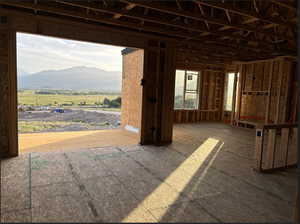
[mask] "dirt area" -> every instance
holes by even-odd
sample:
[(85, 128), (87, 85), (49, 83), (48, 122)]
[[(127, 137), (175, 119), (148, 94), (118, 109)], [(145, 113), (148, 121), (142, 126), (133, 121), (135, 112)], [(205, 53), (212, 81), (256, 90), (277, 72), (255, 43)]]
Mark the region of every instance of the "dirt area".
[(19, 133), (34, 133), (39, 132), (72, 131), (93, 130), (97, 130), (114, 129), (120, 127), (120, 112), (98, 111), (92, 111), (76, 109), (65, 109), (63, 113), (58, 113), (51, 111), (33, 111), (19, 112)]

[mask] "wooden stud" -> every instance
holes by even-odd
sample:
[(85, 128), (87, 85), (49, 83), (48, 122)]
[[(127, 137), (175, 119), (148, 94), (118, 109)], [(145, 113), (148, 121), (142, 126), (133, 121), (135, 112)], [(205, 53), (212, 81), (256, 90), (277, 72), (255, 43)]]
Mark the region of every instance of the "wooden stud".
[(255, 146), (255, 150), (256, 168), (259, 171), (263, 170), (262, 169), (263, 156), (263, 152), (264, 134), (264, 130), (263, 128), (260, 128), (256, 129), (256, 135)]
[(268, 137), (267, 150), (266, 161), (267, 169), (271, 169), (274, 168), (275, 151), (276, 143), (276, 129), (272, 129), (268, 131)]
[(289, 128), (282, 128), (281, 131), (280, 144), (278, 148), (279, 150), (276, 151), (275, 162), (275, 167), (285, 167), (286, 165), (287, 154), (288, 150), (289, 138)]
[(283, 75), (283, 63), (285, 62), (281, 61), (280, 60), (278, 78), (279, 83), (277, 89), (277, 94), (276, 111), (275, 120), (275, 124), (278, 124), (279, 122), (280, 108), (281, 110), (280, 106), (281, 92), (281, 91)]
[(237, 121), (240, 120), (241, 109), (242, 97), (243, 83), (244, 83), (243, 81), (244, 77), (245, 65), (241, 64), (239, 70), (238, 88), (238, 95), (237, 108), (235, 120)]
[(271, 61), (270, 64), (269, 80), (268, 93), (266, 108), (265, 120), (265, 124), (267, 124), (269, 121), (270, 108), (271, 96), (272, 80), (273, 75), (274, 61)]

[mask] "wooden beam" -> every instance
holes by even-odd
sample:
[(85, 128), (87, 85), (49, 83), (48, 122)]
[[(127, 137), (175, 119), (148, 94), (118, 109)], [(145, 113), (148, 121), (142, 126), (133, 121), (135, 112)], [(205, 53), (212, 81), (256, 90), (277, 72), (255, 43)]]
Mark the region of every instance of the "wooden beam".
[[(114, 19), (119, 18), (122, 16), (126, 17), (159, 24), (164, 25), (170, 26), (186, 30), (193, 31), (199, 33), (198, 37), (206, 35), (215, 35), (220, 37), (227, 36), (235, 40), (254, 41), (258, 43), (257, 48), (266, 48), (273, 49), (274, 47), (273, 43), (268, 43), (264, 41), (255, 40), (238, 35), (232, 35), (232, 32), (225, 33), (217, 30), (211, 30), (205, 29), (199, 26), (183, 24), (176, 22), (171, 21), (168, 19), (161, 18), (157, 18), (152, 16), (146, 16), (142, 14), (139, 14), (128, 12), (128, 10), (121, 10), (104, 7), (101, 7), (95, 4), (80, 3), (61, 0), (53, 0), (59, 3), (80, 7), (92, 10), (101, 12), (114, 14)], [(132, 5), (136, 6), (136, 4), (128, 3), (128, 5)], [(232, 21), (228, 13), (228, 15), (229, 20)], [(207, 40), (203, 38), (202, 40)]]
[[(30, 9), (44, 11), (53, 13), (61, 15), (74, 17), (76, 18), (87, 19), (89, 20), (112, 25), (122, 26), (128, 28), (140, 30), (143, 30), (147, 32), (151, 32), (177, 37), (186, 39), (187, 35), (186, 32), (182, 32), (170, 31), (163, 29), (155, 27), (149, 26), (145, 26), (140, 24), (118, 20), (107, 18), (102, 17), (100, 16), (82, 13), (73, 11), (66, 10), (61, 8), (47, 6), (39, 4), (38, 5), (22, 2), (21, 2), (2, 1), (1, 4), (10, 5), (18, 7), (22, 7)], [(204, 39), (195, 37), (191, 39), (194, 39), (200, 41), (204, 41), (202, 40)], [(237, 46), (232, 45), (233, 49), (237, 47)], [(221, 42), (220, 42), (220, 44), (225, 44)]]
[(99, 16), (77, 12), (63, 9), (60, 8), (47, 6), (39, 4), (37, 5), (32, 4), (23, 2), (2, 1), (0, 4), (11, 5), (11, 6), (22, 7), (29, 9), (36, 10), (44, 11), (56, 14), (67, 16), (69, 16), (82, 19), (87, 19), (93, 21), (107, 24), (112, 25), (120, 26), (132, 29), (142, 30), (148, 32), (161, 34), (171, 36), (185, 39), (186, 37), (186, 33), (184, 32), (180, 32), (170, 31), (163, 29), (160, 28), (147, 26), (147, 27), (140, 24), (130, 22), (126, 22), (109, 18), (106, 18)]
[[(148, 32), (161, 34), (175, 37), (180, 38), (186, 39), (186, 32), (180, 32), (170, 31), (156, 27), (146, 26), (139, 24), (117, 20), (109, 18), (104, 18), (100, 16), (94, 15), (71, 11), (60, 8), (47, 6), (39, 4), (37, 5), (32, 4), (23, 2), (2, 1), (1, 4), (9, 5), (31, 9), (35, 10), (39, 10), (53, 13), (61, 15), (84, 19), (112, 25), (120, 26), (133, 29), (142, 30)], [(207, 46), (211, 46), (214, 48), (218, 42), (210, 43), (200, 43), (204, 40), (201, 38), (195, 38), (197, 45), (201, 44)], [(220, 44), (225, 44), (233, 50), (240, 50), (238, 45), (221, 42)], [(255, 50), (255, 48), (241, 47), (249, 50)]]
[(264, 22), (280, 25), (286, 27), (290, 27), (292, 24), (287, 23), (274, 18), (270, 18), (269, 16), (263, 16), (257, 13), (254, 13), (250, 11), (234, 7), (230, 6), (228, 4), (220, 3), (216, 2), (218, 1), (205, 1), (194, 0), (198, 3), (211, 7), (229, 11), (240, 15), (254, 18), (258, 19)]
[(246, 24), (255, 22), (259, 20), (260, 19), (254, 18), (250, 18), (246, 20), (241, 24)]
[(237, 57), (230, 55), (222, 55), (214, 53), (204, 49), (205, 50), (195, 50), (197, 51), (192, 50), (188, 50), (179, 48), (177, 51), (177, 55), (181, 54), (182, 55), (190, 56), (191, 57), (207, 57), (207, 58), (211, 57), (213, 60), (214, 58), (217, 59), (226, 60), (230, 59), (230, 61)]
[[(118, 28), (86, 23), (85, 21), (75, 21), (69, 18), (52, 17), (43, 15), (37, 15), (27, 12), (20, 12), (19, 10), (11, 9), (4, 9), (0, 7), (0, 14), (12, 17), (11, 21), (12, 23), (12, 28), (18, 32), (22, 32), (36, 34), (51, 36), (59, 38), (65, 38), (73, 40), (84, 41), (96, 43), (131, 47), (136, 48), (145, 48), (145, 41), (149, 38), (158, 39), (176, 43), (176, 39), (155, 34), (148, 34), (131, 30), (127, 30)], [(82, 30), (89, 30), (89, 33), (79, 32)], [(39, 28), (40, 25), (44, 27), (41, 31)], [(46, 28), (51, 24), (51, 30)]]
[[(186, 39), (186, 32), (168, 31), (164, 29), (156, 27), (150, 26), (146, 26), (142, 24), (137, 24), (132, 22), (117, 20), (89, 14), (89, 15), (75, 11), (71, 11), (60, 8), (47, 6), (39, 4), (36, 5), (24, 2), (10, 1), (2, 1), (1, 4), (12, 5), (12, 6), (28, 8), (35, 10), (45, 11), (62, 15), (74, 17), (108, 24), (113, 25), (120, 26), (132, 29), (141, 30), (148, 32), (171, 36), (179, 38), (183, 38)], [(214, 41), (211, 45), (212, 47), (216, 44), (225, 45), (232, 47), (232, 49), (239, 50), (238, 47), (241, 46), (235, 43)], [(271, 49), (268, 51), (264, 48), (260, 46), (257, 50), (255, 47), (242, 46), (243, 49), (251, 51), (256, 51), (272, 52), (273, 50)], [(208, 39), (204, 39), (196, 36), (190, 39), (193, 39), (203, 42)], [(69, 4), (76, 4), (74, 3), (66, 2)], [(58, 2), (62, 2), (64, 1), (55, 0)], [(116, 10), (111, 13), (116, 13)], [(205, 45), (209, 45), (206, 42)], [(197, 30), (198, 28), (193, 29)], [(221, 33), (218, 35), (222, 35)], [(100, 9), (103, 10), (105, 9)], [(144, 19), (146, 18), (141, 18)]]
[[(192, 19), (202, 21), (206, 21), (210, 23), (224, 26), (228, 26), (236, 29), (248, 31), (256, 33), (258, 30), (254, 28), (247, 26), (235, 23), (231, 23), (231, 24), (224, 22), (224, 20), (216, 19), (217, 18), (208, 17), (194, 13), (186, 11), (181, 11), (174, 8), (166, 7), (153, 2), (149, 3), (145, 2), (146, 1), (128, 0), (119, 0), (122, 2), (130, 3), (134, 3), (141, 7), (147, 8), (158, 11), (162, 12), (179, 16), (181, 16)], [(277, 36), (284, 39), (288, 39), (289, 38), (284, 35), (277, 34), (273, 32), (258, 31), (264, 34), (264, 35), (272, 37), (273, 36)], [(203, 2), (196, 1), (197, 5), (199, 3), (203, 4)], [(210, 4), (212, 3), (207, 3)]]
[(286, 2), (288, 1), (284, 0), (270, 0), (270, 2), (271, 2), (282, 7), (289, 8), (287, 9), (294, 11), (292, 12), (297, 12), (297, 8), (294, 6)]
[[(125, 6), (123, 10), (126, 11), (128, 11), (132, 9), (137, 5), (131, 3), (129, 4), (127, 4), (126, 8)], [(114, 19), (118, 19), (122, 17), (122, 14), (118, 13), (116, 13), (113, 17)]]

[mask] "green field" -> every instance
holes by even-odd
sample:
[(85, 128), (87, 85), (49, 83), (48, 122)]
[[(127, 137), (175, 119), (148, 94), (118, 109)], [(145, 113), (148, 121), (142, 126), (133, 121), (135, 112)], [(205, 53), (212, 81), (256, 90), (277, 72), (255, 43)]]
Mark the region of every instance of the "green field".
[(95, 105), (95, 103), (102, 103), (105, 98), (111, 100), (115, 99), (121, 95), (114, 94), (84, 95), (74, 95), (52, 94), (35, 94), (35, 90), (25, 90), (23, 91), (19, 91), (18, 94), (18, 104), (21, 105), (42, 106), (55, 106), (65, 104), (71, 104), (74, 106), (81, 105), (79, 104), (85, 102), (85, 105)]
[[(44, 131), (53, 130), (61, 128), (65, 128), (67, 126), (78, 123), (80, 121), (19, 121), (18, 125), (18, 129), (19, 133), (39, 132)], [(87, 127), (85, 128), (93, 127), (93, 125), (88, 123), (80, 122), (82, 126)], [(105, 123), (97, 124), (99, 126), (105, 126), (108, 124), (104, 122)]]

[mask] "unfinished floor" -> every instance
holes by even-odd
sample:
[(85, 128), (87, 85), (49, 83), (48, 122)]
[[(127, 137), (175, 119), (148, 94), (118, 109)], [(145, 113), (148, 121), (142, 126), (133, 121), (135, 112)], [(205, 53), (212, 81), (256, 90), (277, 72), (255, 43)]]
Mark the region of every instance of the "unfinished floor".
[(215, 123), (203, 123), (191, 125), (176, 125), (174, 131), (174, 143), (167, 147), (141, 146), (129, 146), (111, 147), (66, 151), (36, 152), (23, 154), (17, 158), (2, 160), (1, 165), (1, 222), (7, 222), (158, 222), (287, 222), (292, 220), (297, 179), (297, 174), (295, 170), (282, 171), (271, 174), (263, 174), (253, 171), (254, 137), (254, 131), (249, 129), (233, 128), (227, 125)]

